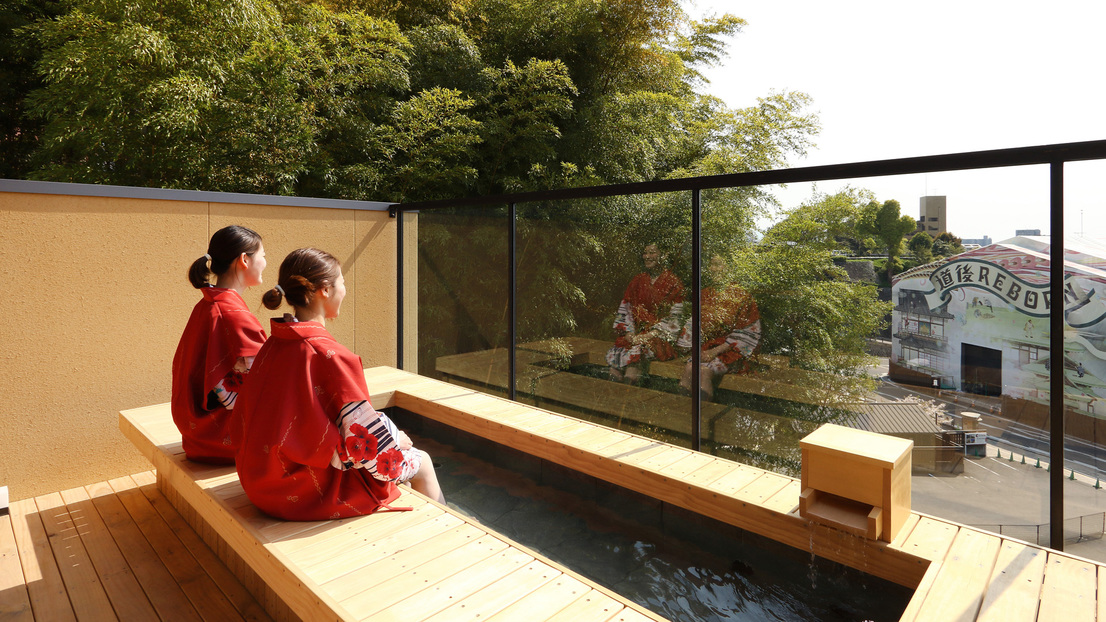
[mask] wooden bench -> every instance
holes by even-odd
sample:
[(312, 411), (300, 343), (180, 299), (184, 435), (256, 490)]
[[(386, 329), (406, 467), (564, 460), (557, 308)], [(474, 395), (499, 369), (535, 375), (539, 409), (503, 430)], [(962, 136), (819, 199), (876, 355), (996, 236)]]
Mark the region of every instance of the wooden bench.
[[(121, 412), (120, 427), (126, 437), (156, 466), (159, 488), (276, 620), (421, 620), (425, 618), (499, 620), (594, 620), (636, 622), (662, 619), (646, 610), (449, 509), (405, 488), (398, 505), (414, 506), (413, 512), (385, 513), (350, 519), (315, 522), (286, 522), (263, 515), (246, 498), (233, 467), (203, 465), (186, 460), (167, 403)], [(386, 397), (374, 393), (373, 402), (379, 409), (388, 406)]]
[[(416, 506), (416, 511), (316, 523), (283, 522), (263, 515), (244, 496), (233, 468), (194, 464), (184, 458), (167, 404), (121, 412), (120, 426), (126, 436), (154, 463), (162, 490), (277, 619), (386, 619), (392, 614), (431, 616), (475, 612), (483, 619), (525, 609), (528, 619), (657, 619), (652, 614), (458, 514), (409, 491), (398, 504)], [(918, 522), (916, 514), (893, 543), (873, 541), (802, 519), (798, 512), (801, 488), (799, 480), (387, 367), (365, 370), (373, 405), (379, 409), (395, 407), (652, 498), (670, 506), (702, 515), (912, 588), (921, 584), (933, 558), (918, 554), (915, 541), (906, 539)], [(392, 577), (379, 586), (377, 575)]]
[[(1102, 565), (912, 512), (891, 543), (872, 541), (798, 517), (799, 484), (797, 480), (530, 407), (383, 366), (365, 371), (375, 407), (397, 407), (577, 470), (916, 589), (900, 621), (1049, 619), (1090, 620), (1106, 618), (1106, 572)], [(276, 619), (401, 619), (649, 620), (656, 616), (411, 491), (401, 500), (416, 511), (314, 523), (283, 522), (263, 516), (245, 499), (233, 469), (193, 464), (184, 459), (167, 404), (121, 412), (120, 428), (157, 467), (159, 487)]]

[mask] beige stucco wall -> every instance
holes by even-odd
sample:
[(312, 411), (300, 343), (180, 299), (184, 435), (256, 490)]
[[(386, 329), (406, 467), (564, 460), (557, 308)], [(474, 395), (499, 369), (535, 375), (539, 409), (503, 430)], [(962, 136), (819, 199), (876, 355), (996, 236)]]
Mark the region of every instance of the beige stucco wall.
[[(169, 401), (171, 361), (183, 326), (199, 295), (186, 280), (187, 265), (204, 253), (211, 233), (227, 224), (241, 224), (261, 233), (269, 262), (264, 277), (266, 284), (274, 284), (280, 262), (289, 251), (302, 246), (317, 246), (335, 255), (343, 264), (348, 291), (341, 315), (328, 326), (336, 338), (362, 356), (366, 366), (396, 364), (396, 221), (385, 211), (375, 211), (201, 201), (59, 195), (0, 191), (0, 285), (6, 319), (0, 325), (0, 486), (8, 485), (13, 501), (104, 480), (151, 468), (118, 431), (119, 410)], [(249, 290), (244, 298), (267, 329), (272, 313), (260, 304), (264, 286)], [(415, 215), (408, 215), (405, 239), (413, 240)]]

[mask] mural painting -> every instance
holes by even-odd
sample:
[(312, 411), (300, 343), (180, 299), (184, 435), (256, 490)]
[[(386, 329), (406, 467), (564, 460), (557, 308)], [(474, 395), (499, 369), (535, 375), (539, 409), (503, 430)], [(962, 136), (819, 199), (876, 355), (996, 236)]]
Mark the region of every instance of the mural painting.
[[(1089, 239), (1076, 238), (1065, 252), (1065, 277), (1062, 302), (1052, 301), (1049, 289), (1049, 243), (1047, 237), (1017, 237), (901, 273), (893, 285), (892, 377), (915, 382), (930, 378), (938, 387), (986, 395), (998, 395), (1044, 404), (1049, 403), (1049, 372), (1053, 364), (1062, 364), (1065, 371), (1065, 402), (1068, 408), (1099, 418), (1106, 418), (1106, 310), (1106, 248)], [(1049, 311), (1054, 303), (1064, 305), (1064, 360), (1050, 361)]]

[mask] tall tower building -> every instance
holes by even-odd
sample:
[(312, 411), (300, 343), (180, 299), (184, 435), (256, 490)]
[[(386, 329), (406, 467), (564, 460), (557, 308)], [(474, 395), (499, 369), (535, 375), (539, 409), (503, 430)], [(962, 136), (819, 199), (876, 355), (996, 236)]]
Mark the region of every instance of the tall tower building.
[(927, 232), (932, 238), (947, 231), (946, 206), (946, 196), (925, 196), (920, 198), (920, 216), (919, 220), (920, 230)]

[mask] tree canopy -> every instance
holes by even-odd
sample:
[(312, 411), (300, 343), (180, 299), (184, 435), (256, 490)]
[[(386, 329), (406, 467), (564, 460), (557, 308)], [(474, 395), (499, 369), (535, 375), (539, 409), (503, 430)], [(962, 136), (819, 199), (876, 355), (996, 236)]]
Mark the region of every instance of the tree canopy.
[(880, 204), (874, 200), (864, 207), (859, 224), (859, 231), (873, 236), (878, 239), (887, 253), (887, 275), (889, 283), (894, 273), (894, 266), (902, 251), (902, 242), (905, 236), (917, 228), (917, 222), (911, 217), (907, 215), (902, 215), (899, 202), (895, 200), (888, 200)]
[[(451, 198), (571, 186), (642, 181), (779, 168), (806, 154), (820, 126), (807, 94), (787, 91), (766, 93), (751, 105), (735, 109), (704, 93), (704, 70), (724, 57), (727, 40), (746, 24), (731, 14), (690, 21), (676, 0), (67, 0), (51, 5), (19, 0), (0, 12), (6, 96), (0, 117), (4, 175), (44, 180), (393, 201)], [(765, 347), (811, 367), (842, 370), (862, 360), (862, 341), (883, 316), (872, 291), (846, 281), (831, 262), (833, 250), (882, 246), (897, 255), (904, 232), (896, 201), (879, 204), (861, 190), (813, 199), (760, 236), (757, 227), (777, 206), (769, 188), (732, 188), (703, 192), (702, 211), (705, 245), (731, 259), (732, 271), (759, 298), (766, 320)], [(573, 333), (606, 336), (614, 307), (648, 240), (666, 249), (669, 264), (685, 281), (690, 273), (690, 195), (673, 193), (519, 206), (520, 339), (541, 339)], [(436, 352), (456, 351), (434, 327), (463, 323), (473, 347), (502, 346), (504, 309), (500, 280), (488, 275), (503, 271), (502, 213), (488, 210), (420, 217), (420, 304), (427, 362)], [(467, 248), (471, 261), (448, 260), (457, 248)]]
[(873, 233), (869, 224), (875, 206), (881, 206), (870, 191), (848, 188), (832, 195), (818, 194), (797, 207), (786, 211), (783, 218), (767, 229), (759, 243), (738, 249), (735, 254), (737, 278), (753, 295), (760, 309), (764, 328), (764, 351), (786, 353), (797, 363), (808, 368), (847, 374), (867, 361), (867, 339), (882, 326), (891, 305), (878, 302), (874, 284), (851, 282), (844, 269), (834, 262), (835, 257), (865, 249), (876, 244), (867, 237)]
[(940, 257), (948, 257), (965, 252), (961, 239), (951, 233), (946, 231), (941, 233), (933, 239), (932, 251), (935, 256)]
[(0, 13), (8, 96), (0, 113), (4, 144), (17, 146), (1, 155), (7, 176), (60, 181), (385, 200), (421, 200), (584, 184), (642, 181), (675, 176), (765, 169), (805, 153), (818, 126), (806, 95), (787, 92), (769, 94), (748, 109), (733, 110), (703, 93), (701, 69), (717, 61), (744, 21), (728, 14), (690, 22), (676, 0), (186, 0), (68, 0), (48, 6), (21, 0)]
[(920, 262), (924, 263), (932, 260), (933, 250), (933, 238), (927, 233), (922, 231), (915, 234), (908, 243), (908, 248)]

